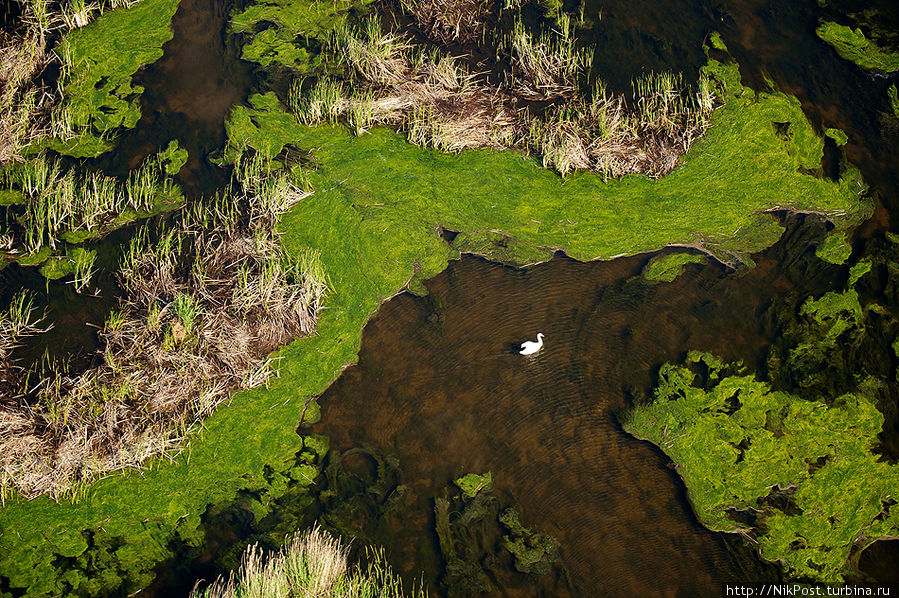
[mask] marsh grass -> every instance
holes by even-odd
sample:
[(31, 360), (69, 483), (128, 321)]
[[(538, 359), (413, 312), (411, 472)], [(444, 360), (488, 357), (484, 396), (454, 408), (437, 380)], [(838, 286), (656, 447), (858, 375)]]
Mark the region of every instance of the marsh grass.
[(32, 253), (47, 247), (55, 249), (67, 233), (78, 233), (86, 237), (96, 236), (111, 228), (123, 217), (152, 213), (163, 202), (176, 200), (176, 188), (171, 179), (165, 176), (157, 159), (151, 158), (131, 173), (124, 183), (98, 172), (89, 172), (78, 176), (73, 170), (63, 168), (59, 160), (39, 155), (3, 171), (2, 182), (6, 188), (20, 191), (25, 195), (24, 212), (12, 233), (21, 246), (21, 251)]
[(485, 26), (496, 19), (495, 3), (488, 0), (400, 0), (400, 6), (403, 12), (413, 17), (421, 31), (431, 39), (439, 43), (470, 43), (481, 39), (485, 32)]
[[(244, 552), (239, 570), (226, 579), (221, 577), (204, 589), (195, 588), (190, 598), (402, 598), (408, 595), (403, 591), (401, 578), (386, 564), (383, 552), (371, 549), (366, 552), (367, 566), (358, 565), (351, 567), (348, 562), (350, 549), (333, 536), (315, 526), (307, 530), (294, 534), (281, 550), (267, 554), (255, 543)], [(417, 598), (426, 598), (427, 592), (421, 588), (411, 594)]]
[[(582, 92), (592, 60), (592, 48), (578, 48), (572, 20), (563, 14), (554, 21), (553, 27), (534, 35), (516, 18), (510, 32), (495, 40), (497, 52), (511, 67), (494, 83), (486, 73), (471, 72), (465, 58), (444, 55), (435, 50), (424, 51), (400, 33), (384, 32), (378, 18), (367, 18), (357, 29), (344, 25), (333, 37), (331, 49), (347, 70), (346, 81), (325, 75), (304, 92), (302, 80), (291, 86), (288, 105), (303, 124), (346, 122), (358, 136), (377, 124), (401, 128), (411, 143), (450, 152), (476, 148), (518, 148), (540, 156), (545, 167), (553, 168), (563, 175), (575, 170), (588, 170), (615, 178), (638, 172), (655, 178), (670, 172), (693, 143), (706, 129), (716, 102), (712, 83), (703, 75), (695, 86), (687, 85), (679, 74), (647, 72), (634, 80), (632, 98), (610, 94), (600, 79), (593, 83), (588, 94)], [(534, 101), (546, 104), (538, 112), (533, 108)]]
[[(119, 282), (124, 298), (120, 308), (112, 313), (99, 334), (100, 347), (93, 360), (100, 365), (72, 373), (63, 365), (48, 362), (29, 372), (13, 372), (2, 402), (8, 424), (0, 435), (0, 483), (26, 497), (47, 493), (54, 497), (74, 496), (85, 483), (107, 472), (139, 466), (148, 456), (176, 454), (185, 436), (234, 390), (264, 385), (277, 371), (268, 353), (296, 337), (313, 333), (327, 286), (324, 269), (315, 251), (285, 256), (275, 230), (280, 214), (305, 196), (303, 175), (254, 156), (240, 159), (230, 192), (206, 200), (201, 207), (185, 211), (173, 226), (157, 231), (149, 222), (132, 238), (121, 260)], [(87, 286), (95, 254), (72, 252), (78, 286)], [(25, 180), (29, 188), (40, 188), (49, 180), (59, 180), (53, 163), (34, 168)], [(18, 305), (3, 322), (21, 322), (28, 310)]]

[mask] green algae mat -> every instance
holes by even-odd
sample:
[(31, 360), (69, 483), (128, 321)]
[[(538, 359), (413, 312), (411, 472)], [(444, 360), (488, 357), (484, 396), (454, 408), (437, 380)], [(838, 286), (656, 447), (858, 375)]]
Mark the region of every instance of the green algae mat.
[(637, 175), (610, 182), (589, 173), (563, 178), (540, 167), (536, 159), (513, 152), (478, 151), (444, 154), (415, 147), (391, 131), (379, 130), (357, 137), (340, 127), (308, 128), (298, 125), (271, 94), (252, 97), (249, 106), (237, 107), (227, 128), (232, 149), (250, 146), (275, 156), (286, 143), (310, 152), (316, 168), (308, 174), (315, 192), (285, 215), (281, 227), (287, 251), (319, 250), (332, 287), (315, 336), (297, 341), (280, 351), (280, 375), (269, 387), (241, 393), (211, 416), (174, 462), (157, 460), (145, 471), (113, 476), (85, 488), (74, 502), (53, 503), (49, 498), (9, 502), (0, 512), (0, 574), (10, 590), (31, 596), (136, 591), (153, 580), (153, 567), (170, 556), (171, 543), (201, 543), (200, 517), (209, 504), (228, 504), (241, 492), (250, 492), (260, 518), (271, 501), (287, 491), (305, 441), (296, 431), (300, 419), (315, 420), (319, 412), (314, 400), (357, 357), (363, 326), (384, 301), (410, 284), (440, 272), (459, 251), (439, 236), (439, 227), (461, 231), (468, 244), (493, 256), (494, 238), (515, 240), (514, 261), (530, 261), (557, 248), (578, 259), (604, 259), (657, 249), (671, 243), (694, 243), (729, 239), (752, 228), (757, 212), (777, 208), (811, 210), (849, 217), (869, 210), (861, 180), (853, 170), (837, 183), (806, 173), (819, 167), (824, 146), (802, 114), (797, 100), (779, 93), (759, 93), (739, 87), (713, 115), (711, 128), (671, 174), (657, 181)]
[[(830, 582), (840, 581), (848, 568), (850, 551), (877, 539), (899, 535), (899, 512), (890, 509), (899, 485), (899, 466), (882, 461), (873, 451), (885, 420), (866, 391), (847, 393), (830, 402), (803, 399), (774, 389), (750, 375), (727, 374), (727, 366), (709, 355), (691, 351), (685, 365), (663, 365), (653, 403), (638, 407), (624, 423), (625, 430), (660, 447), (675, 463), (699, 520), (711, 530), (752, 534), (764, 559), (781, 562), (791, 576)], [(735, 514), (753, 515), (757, 520), (751, 526)], [(781, 502), (767, 499), (779, 491)]]
[(133, 75), (143, 66), (155, 62), (163, 55), (162, 46), (174, 36), (170, 24), (181, 0), (142, 0), (128, 9), (107, 12), (85, 27), (68, 33), (59, 44), (56, 50), (71, 67), (60, 76), (63, 83), (64, 111), (54, 119), (68, 121), (65, 126), (78, 133), (70, 136), (46, 138), (36, 144), (75, 157), (93, 157), (110, 150), (113, 145), (108, 133), (120, 127), (133, 128), (141, 116), (139, 100), (144, 88), (132, 84)]

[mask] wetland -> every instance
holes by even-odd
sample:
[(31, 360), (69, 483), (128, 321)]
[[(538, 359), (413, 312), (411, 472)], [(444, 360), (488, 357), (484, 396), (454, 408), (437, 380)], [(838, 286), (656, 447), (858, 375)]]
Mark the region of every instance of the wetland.
[[(893, 231), (899, 186), (899, 122), (894, 104), (898, 14), (890, 3), (644, 1), (627, 7), (605, 3), (313, 0), (81, 2), (29, 0), (3, 22), (0, 328), (0, 596), (187, 596), (290, 595), (319, 586), (334, 595), (561, 596), (627, 595), (721, 595), (724, 585), (790, 581), (895, 584), (899, 439), (899, 239)], [(518, 355), (519, 342), (544, 332), (546, 346), (534, 356)]]

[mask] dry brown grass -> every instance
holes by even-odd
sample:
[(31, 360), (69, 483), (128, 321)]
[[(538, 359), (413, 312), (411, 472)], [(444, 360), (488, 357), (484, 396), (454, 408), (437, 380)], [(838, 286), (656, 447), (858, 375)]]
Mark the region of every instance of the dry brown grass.
[(40, 86), (36, 79), (51, 59), (46, 50), (46, 37), (37, 27), (28, 27), (21, 35), (4, 39), (0, 38), (0, 163), (19, 158), (22, 148), (43, 130), (43, 120), (41, 116), (48, 102), (45, 92)]
[[(313, 333), (325, 289), (325, 276), (317, 254), (310, 251), (300, 256), (283, 255), (274, 226), (280, 213), (305, 195), (289, 174), (267, 174), (257, 159), (241, 167), (243, 197), (229, 197), (186, 214), (176, 228), (160, 233), (153, 243), (147, 227), (130, 242), (119, 276), (124, 300), (99, 333), (100, 347), (95, 356), (96, 366), (71, 375), (64, 367), (50, 365), (17, 377), (0, 401), (0, 486), (26, 497), (47, 493), (56, 498), (76, 490), (80, 483), (112, 471), (137, 467), (151, 455), (173, 455), (182, 445), (184, 436), (233, 391), (263, 385), (276, 372), (269, 354), (277, 347), (297, 337)], [(215, 227), (202, 226), (193, 215), (199, 215)]]
[(414, 18), (420, 30), (433, 40), (445, 44), (453, 42), (466, 43), (477, 41), (483, 37), (485, 26), (495, 18), (494, 3), (489, 0), (399, 0), (402, 11)]
[(408, 594), (403, 589), (402, 581), (384, 561), (384, 554), (377, 550), (367, 550), (368, 567), (348, 566), (348, 548), (333, 536), (314, 525), (308, 530), (294, 534), (280, 551), (267, 554), (256, 545), (250, 546), (244, 554), (239, 570), (226, 579), (220, 578), (204, 589), (195, 588), (190, 598), (403, 598), (408, 595), (417, 598), (427, 598), (427, 592), (420, 588)]
[[(405, 131), (410, 142), (447, 151), (481, 148), (517, 148), (540, 155), (544, 164), (564, 175), (573, 170), (590, 170), (611, 178), (638, 173), (658, 178), (675, 168), (680, 157), (706, 129), (715, 102), (708, 80), (700, 80), (695, 94), (681, 77), (666, 73), (645, 75), (634, 81), (634, 102), (607, 92), (599, 81), (587, 98), (579, 92), (591, 62), (591, 52), (576, 47), (571, 21), (563, 16), (556, 23), (556, 29), (534, 36), (517, 20), (510, 34), (500, 39), (497, 48), (506, 52), (512, 66), (499, 84), (490, 83), (484, 74), (470, 72), (463, 58), (423, 52), (400, 34), (383, 32), (378, 19), (368, 19), (359, 30), (344, 29), (336, 38), (332, 49), (347, 67), (347, 81), (324, 78), (305, 94), (295, 84), (289, 103), (303, 123), (347, 121), (358, 135), (374, 125), (387, 124)], [(537, 116), (531, 114), (534, 100), (545, 105)]]

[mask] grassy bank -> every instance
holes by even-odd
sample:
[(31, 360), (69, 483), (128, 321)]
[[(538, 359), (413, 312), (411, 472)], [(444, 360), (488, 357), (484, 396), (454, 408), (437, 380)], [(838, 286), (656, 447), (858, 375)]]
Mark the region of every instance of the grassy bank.
[[(668, 243), (701, 243), (731, 238), (736, 231), (753, 225), (754, 212), (780, 207), (848, 215), (867, 209), (858, 173), (850, 172), (838, 183), (804, 173), (819, 166), (824, 147), (793, 98), (777, 93), (758, 93), (739, 87), (737, 71), (721, 67), (716, 72), (730, 79), (725, 104), (711, 115), (711, 127), (671, 174), (655, 181), (639, 175), (609, 182), (594, 174), (574, 174), (563, 180), (533, 159), (516, 153), (485, 150), (446, 154), (413, 146), (393, 132), (379, 128), (357, 137), (342, 126), (304, 127), (280, 105), (274, 94), (254, 96), (249, 107), (237, 107), (227, 128), (233, 149), (251, 146), (274, 157), (288, 144), (310, 152), (316, 168), (308, 178), (314, 192), (286, 213), (280, 227), (285, 250), (295, 256), (310, 248), (318, 251), (332, 289), (314, 335), (280, 350), (280, 374), (267, 388), (238, 393), (230, 404), (209, 417), (177, 462), (156, 462), (146, 471), (103, 479), (86, 489), (77, 502), (55, 503), (47, 498), (8, 503), (0, 514), (0, 575), (9, 578), (9, 586), (30, 596), (55, 595), (73, 591), (135, 591), (152, 579), (152, 566), (168, 557), (170, 541), (198, 544), (200, 517), (208, 504), (229, 503), (244, 489), (257, 495), (261, 517), (268, 502), (284, 491), (287, 475), (305, 441), (296, 433), (297, 421), (317, 416), (317, 406), (309, 400), (322, 392), (357, 355), (363, 327), (382, 301), (403, 289), (410, 279), (428, 277), (442, 270), (459, 252), (437, 234), (441, 226), (477, 237), (497, 230), (532, 247), (559, 248), (578, 259), (602, 259), (656, 249)], [(106, 562), (100, 574), (88, 563)]]

